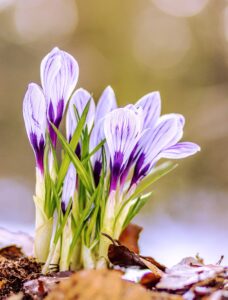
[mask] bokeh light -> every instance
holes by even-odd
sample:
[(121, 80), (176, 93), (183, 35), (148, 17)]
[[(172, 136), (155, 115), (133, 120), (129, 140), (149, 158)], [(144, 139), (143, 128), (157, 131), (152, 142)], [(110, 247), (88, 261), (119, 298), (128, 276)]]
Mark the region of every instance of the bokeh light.
[(28, 0), (18, 0), (15, 4), (15, 10), (14, 15), (16, 27), (22, 39), (26, 42), (49, 38), (54, 41), (57, 38), (65, 36), (71, 34), (75, 30), (77, 23), (77, 12), (76, 5), (74, 0), (70, 0), (66, 1), (62, 0), (51, 0), (47, 1), (43, 0), (38, 0), (34, 1)]
[(207, 4), (209, 0), (171, 0), (173, 1), (167, 0), (153, 0), (156, 6), (166, 13), (174, 16), (181, 17), (188, 17), (193, 16), (201, 12)]
[(135, 55), (140, 64), (141, 62), (148, 67), (154, 69), (169, 68), (180, 63), (187, 53), (191, 46), (191, 33), (187, 22), (183, 19), (179, 19), (171, 17), (168, 17), (156, 10), (156, 8), (149, 6), (136, 17), (134, 29), (134, 40), (133, 47)]

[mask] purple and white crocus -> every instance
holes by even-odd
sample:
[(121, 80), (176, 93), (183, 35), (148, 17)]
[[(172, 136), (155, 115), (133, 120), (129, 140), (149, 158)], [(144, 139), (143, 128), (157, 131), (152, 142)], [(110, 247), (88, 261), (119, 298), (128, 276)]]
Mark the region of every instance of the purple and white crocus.
[[(110, 112), (117, 108), (117, 104), (115, 95), (113, 89), (109, 86), (107, 87), (106, 87), (101, 96), (98, 102), (95, 117), (94, 127), (91, 134), (90, 141), (90, 151), (93, 151), (95, 148), (101, 141), (105, 139), (104, 128), (104, 120), (106, 115)], [(100, 175), (102, 167), (102, 151), (100, 148), (92, 157), (92, 164), (94, 173), (94, 177), (95, 185), (97, 186), (99, 182)], [(105, 147), (106, 149), (106, 156), (107, 162), (109, 159), (109, 152), (107, 147)]]
[(44, 170), (44, 165), (43, 161), (44, 157), (45, 141), (45, 137), (47, 124), (46, 117), (46, 104), (45, 100), (44, 95), (40, 87), (34, 83), (29, 84), (29, 85), (23, 101), (23, 115), (27, 134), (35, 155), (37, 168), (42, 175)]
[(183, 135), (183, 129), (185, 122), (184, 117), (179, 114), (171, 114), (160, 116), (161, 106), (160, 93), (154, 92), (147, 95), (140, 99), (134, 106), (129, 105), (125, 108), (117, 109), (106, 115), (104, 123), (104, 133), (110, 155), (111, 174), (110, 191), (115, 190), (118, 185), (123, 186), (131, 168), (133, 169), (133, 175), (131, 179), (130, 187), (136, 184), (147, 175), (148, 175), (160, 158), (179, 159), (192, 155), (199, 151), (200, 147), (196, 144), (189, 142), (179, 142)]
[[(133, 175), (131, 185), (135, 184), (147, 175), (148, 175), (159, 159), (163, 158), (176, 159), (180, 159), (194, 154), (200, 150), (200, 148), (197, 144), (189, 142), (179, 142), (183, 135), (183, 128), (185, 124), (185, 120), (183, 116), (179, 114), (171, 114), (160, 116), (161, 106), (160, 98), (157, 93), (157, 98), (149, 97), (146, 99), (144, 97), (136, 103), (136, 106), (142, 107), (144, 111), (144, 116), (145, 132), (142, 136), (138, 144), (138, 153)], [(157, 112), (151, 115), (151, 111)], [(150, 113), (151, 117), (147, 117)]]
[(78, 79), (79, 72), (79, 68), (76, 60), (71, 55), (64, 51), (60, 50), (56, 47), (49, 53), (44, 57), (41, 63), (40, 71), (41, 77), (41, 82), (47, 104), (47, 110), (48, 126), (51, 139), (54, 146), (56, 146), (57, 137), (51, 125), (52, 122), (58, 129), (62, 119), (67, 103), (72, 93), (76, 86)]
[[(142, 98), (134, 105), (128, 105), (124, 108), (119, 108), (107, 113), (104, 119), (103, 128), (109, 154), (110, 158), (110, 180), (109, 193), (105, 209), (103, 224), (101, 231), (108, 234), (116, 239), (118, 239), (131, 208), (140, 198), (131, 198), (141, 180), (150, 173), (160, 159), (165, 158), (178, 159), (192, 155), (201, 149), (197, 144), (187, 142), (179, 142), (183, 135), (184, 117), (178, 114), (172, 114), (160, 116), (161, 106), (160, 94), (157, 91), (146, 95)], [(101, 239), (99, 250), (100, 259), (98, 265), (102, 267), (105, 263), (103, 258), (108, 250), (108, 244), (105, 239)]]

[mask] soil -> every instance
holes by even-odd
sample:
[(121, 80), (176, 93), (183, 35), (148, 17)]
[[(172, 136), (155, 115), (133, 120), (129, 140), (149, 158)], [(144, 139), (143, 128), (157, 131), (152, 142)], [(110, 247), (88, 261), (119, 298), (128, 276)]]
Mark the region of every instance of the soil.
[(0, 298), (3, 299), (8, 295), (12, 293), (16, 293), (22, 290), (24, 282), (36, 278), (40, 276), (41, 270), (41, 265), (37, 263), (35, 259), (31, 258), (25, 256), (19, 247), (13, 245), (8, 247), (2, 248), (0, 251)]
[[(194, 258), (190, 257), (184, 259), (178, 264), (171, 268), (167, 268), (153, 258), (149, 257), (140, 256), (137, 243), (138, 236), (137, 232), (141, 228), (132, 227), (127, 229), (128, 235), (132, 234), (131, 238), (125, 234), (119, 241), (112, 240), (109, 250), (109, 258), (113, 268), (112, 270), (86, 270), (74, 273), (71, 272), (51, 273), (45, 276), (41, 274), (41, 264), (37, 263), (35, 259), (24, 254), (20, 248), (16, 246), (10, 246), (0, 249), (0, 299), (21, 300), (29, 300), (33, 299), (38, 300), (58, 300), (62, 299), (71, 300), (139, 300), (149, 299), (160, 300), (228, 300), (228, 267), (222, 266), (222, 257), (217, 264), (205, 264), (203, 260), (198, 257)], [(132, 282), (137, 277), (137, 283)]]

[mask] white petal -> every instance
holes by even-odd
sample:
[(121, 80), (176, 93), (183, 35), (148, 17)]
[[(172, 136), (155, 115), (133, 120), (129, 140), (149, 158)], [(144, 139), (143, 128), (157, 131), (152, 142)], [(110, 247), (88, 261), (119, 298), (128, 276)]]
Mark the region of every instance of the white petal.
[(185, 123), (185, 119), (183, 115), (175, 113), (171, 113), (173, 114), (169, 114), (163, 115), (159, 118), (158, 123), (171, 118), (175, 118), (177, 121), (177, 128), (176, 133), (172, 139), (170, 141), (168, 145), (167, 143), (167, 147), (171, 146), (175, 144), (180, 140), (182, 139), (183, 135), (183, 130)]
[(97, 121), (104, 117), (105, 117), (105, 115), (114, 109), (118, 108), (117, 107), (116, 98), (113, 89), (112, 90), (111, 86), (108, 86), (103, 92), (98, 102), (97, 107), (95, 120)]
[(123, 154), (123, 163), (125, 163), (139, 139), (141, 134), (140, 117), (131, 110), (126, 108), (120, 108), (115, 110), (114, 110), (108, 114), (105, 118), (104, 123), (104, 131), (108, 147), (111, 157), (113, 163), (114, 156), (117, 151)]
[(161, 104), (160, 93), (158, 92), (153, 92), (144, 96), (140, 99), (139, 99), (137, 103), (135, 104), (136, 108), (141, 107), (142, 107), (144, 114), (144, 126), (143, 124), (144, 129), (149, 128), (153, 128), (155, 125), (160, 115), (161, 111)]
[(65, 206), (66, 209), (71, 198), (73, 198), (76, 186), (76, 170), (73, 164), (71, 163), (69, 166), (66, 176), (64, 180), (62, 196), (62, 202), (64, 202)]
[(84, 89), (80, 88), (80, 89), (76, 90), (74, 94), (72, 96), (70, 100), (69, 107), (67, 112), (66, 121), (66, 126), (67, 136), (68, 140), (73, 135), (77, 125), (77, 119), (76, 119), (74, 106), (75, 106), (77, 110), (80, 118), (82, 114), (88, 101), (90, 101), (90, 105), (86, 121), (86, 125), (88, 126), (88, 130), (90, 131), (93, 125), (95, 116), (95, 103), (90, 93)]
[(200, 151), (200, 147), (197, 144), (189, 142), (181, 142), (168, 148), (163, 151), (162, 152), (160, 156), (164, 158), (175, 159), (179, 159), (187, 157), (193, 155), (197, 152)]
[(140, 140), (139, 143), (139, 149), (141, 146), (142, 151), (145, 155), (145, 160), (144, 164), (146, 165), (148, 163), (153, 164), (154, 160), (161, 151), (168, 145), (175, 135), (176, 133), (178, 124), (177, 123), (177, 119), (172, 117), (161, 121), (155, 128), (156, 129), (151, 129), (147, 130)]
[(41, 75), (41, 81), (45, 96), (49, 104), (51, 100), (53, 105), (55, 114), (56, 116), (57, 105), (60, 100), (64, 100), (64, 108), (67, 102), (75, 87), (78, 80), (79, 68), (77, 63), (75, 59), (71, 55), (64, 51), (59, 50), (57, 47), (45, 56), (41, 63), (40, 71)]
[[(94, 150), (97, 145), (103, 140), (105, 139), (104, 128), (104, 118), (103, 118), (99, 120), (95, 124), (92, 131), (90, 138), (90, 152)], [(92, 163), (93, 167), (96, 161), (100, 161), (101, 163), (102, 157), (101, 150), (100, 148), (91, 158)], [(109, 158), (109, 154), (108, 149), (105, 144), (106, 160), (107, 158), (107, 162)]]
[(41, 89), (37, 84), (33, 83), (29, 84), (29, 85), (24, 98), (23, 105), (23, 113), (27, 134), (30, 139), (30, 137), (31, 132), (35, 133), (39, 141), (42, 134), (44, 139), (45, 139), (45, 133), (47, 124), (46, 119), (46, 104), (45, 99), (43, 93)]

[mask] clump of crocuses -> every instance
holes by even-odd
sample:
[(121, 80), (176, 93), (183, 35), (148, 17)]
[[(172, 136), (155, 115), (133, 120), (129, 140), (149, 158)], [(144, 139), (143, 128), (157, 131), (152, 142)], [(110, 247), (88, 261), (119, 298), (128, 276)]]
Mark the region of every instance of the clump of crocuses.
[[(168, 162), (158, 165), (158, 161), (163, 158), (174, 159), (180, 159), (194, 154), (201, 149), (198, 145), (188, 142), (181, 142), (185, 120), (181, 114), (169, 114), (161, 116), (161, 102), (159, 92), (149, 93), (133, 104), (118, 108), (113, 89), (109, 86), (104, 90), (96, 106), (91, 93), (81, 88), (75, 90), (78, 79), (79, 69), (76, 60), (68, 53), (55, 48), (41, 61), (41, 87), (34, 83), (30, 83), (24, 99), (23, 112), (26, 130), (36, 158), (36, 189), (34, 199), (36, 211), (35, 245), (34, 249), (36, 258), (45, 265), (42, 271), (46, 272), (54, 266), (59, 266), (60, 270), (74, 270), (82, 268), (98, 268), (108, 266), (107, 253), (110, 241), (103, 234), (107, 234), (117, 240), (121, 233), (139, 211), (151, 195), (143, 193), (152, 183), (173, 169), (175, 165)], [(66, 136), (58, 130), (65, 113), (66, 117)], [(60, 154), (56, 149), (58, 143), (61, 147)]]

